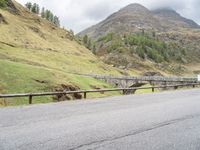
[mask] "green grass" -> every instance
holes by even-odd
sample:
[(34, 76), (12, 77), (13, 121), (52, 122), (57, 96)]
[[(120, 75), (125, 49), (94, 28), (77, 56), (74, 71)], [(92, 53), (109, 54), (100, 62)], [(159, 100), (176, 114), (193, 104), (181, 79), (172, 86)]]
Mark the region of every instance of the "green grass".
[[(80, 88), (84, 90), (87, 90), (94, 89), (94, 87), (102, 89), (114, 88), (112, 86), (106, 83), (95, 79), (90, 77), (83, 77), (75, 75), (71, 75), (69, 76), (71, 80), (74, 84), (75, 84), (79, 85)], [(120, 93), (118, 92), (104, 92), (106, 93), (101, 94), (103, 93), (90, 93), (88, 94), (88, 98), (104, 97), (109, 96), (113, 96), (120, 95)]]
[[(56, 76), (50, 71), (42, 68), (29, 65), (25, 64), (18, 63), (5, 60), (0, 60), (0, 77), (1, 75), (0, 82), (0, 92), (8, 94), (9, 93), (30, 93), (46, 91), (52, 90), (50, 89), (58, 83), (55, 83), (56, 79)], [(10, 105), (27, 104), (27, 98), (16, 98), (14, 99), (8, 99), (6, 104)], [(36, 103), (40, 103), (49, 102), (51, 98), (40, 97), (42, 98), (35, 98), (34, 102)], [(35, 80), (45, 81), (45, 83), (40, 83)]]
[[(134, 93), (137, 94), (141, 94), (148, 93), (152, 93), (152, 89), (142, 89), (138, 90)], [(147, 84), (143, 86), (141, 87), (151, 87), (153, 85)], [(158, 88), (157, 90), (156, 88), (154, 92), (159, 92)]]
[[(0, 59), (0, 93), (8, 94), (9, 93), (29, 93), (53, 91), (56, 86), (60, 86), (62, 84), (71, 85), (75, 85), (79, 87), (84, 90), (92, 89), (93, 87), (94, 86), (100, 88), (111, 88), (111, 86), (107, 84), (89, 77), (83, 77), (76, 75), (61, 72), (49, 69), (47, 69), (43, 67), (39, 67), (21, 63), (17, 62), (13, 62), (8, 60), (2, 60)], [(27, 104), (28, 102), (28, 98), (14, 98), (10, 99), (6, 100), (7, 105), (18, 105)], [(33, 99), (33, 103), (41, 103), (52, 102), (52, 98), (50, 97), (34, 97)], [(97, 93), (90, 94), (89, 93), (88, 98), (99, 97), (103, 97), (107, 96), (116, 95), (120, 93), (114, 92), (111, 93), (107, 93), (103, 94)], [(37, 82), (40, 81), (44, 81), (44, 83)], [(1, 99), (1, 103), (3, 103), (2, 101)]]

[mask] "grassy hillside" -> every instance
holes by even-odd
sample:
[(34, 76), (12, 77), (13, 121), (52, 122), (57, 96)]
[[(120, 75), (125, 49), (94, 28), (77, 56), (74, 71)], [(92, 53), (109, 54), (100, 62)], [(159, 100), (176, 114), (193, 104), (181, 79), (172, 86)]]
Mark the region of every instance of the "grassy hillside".
[[(107, 74), (119, 75), (121, 71), (110, 66), (106, 65), (90, 52), (90, 51), (73, 40), (69, 32), (63, 29), (58, 28), (47, 21), (31, 13), (20, 5), (13, 1), (11, 6), (6, 9), (0, 9), (0, 61), (0, 93), (15, 93), (32, 92), (53, 91), (56, 89), (62, 89), (61, 85), (72, 86), (76, 89), (90, 89), (95, 86), (99, 88), (103, 88), (110, 87), (110, 85), (104, 83), (88, 77), (80, 77), (71, 73), (84, 73)], [(13, 105), (21, 103), (27, 103), (27, 99), (11, 99), (6, 101), (1, 100), (0, 105), (6, 103), (10, 105)], [(47, 102), (52, 101), (52, 98), (34, 98), (34, 102)], [(89, 97), (100, 96), (106, 96), (101, 94), (91, 95)], [(107, 96), (111, 94), (113, 93), (108, 93)]]

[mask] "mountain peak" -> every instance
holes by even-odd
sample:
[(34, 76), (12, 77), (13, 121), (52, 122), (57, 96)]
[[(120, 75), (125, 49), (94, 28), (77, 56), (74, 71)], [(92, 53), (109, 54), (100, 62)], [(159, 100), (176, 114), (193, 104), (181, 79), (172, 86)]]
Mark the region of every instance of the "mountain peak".
[(121, 9), (122, 10), (130, 12), (130, 11), (133, 12), (139, 12), (144, 11), (142, 12), (147, 11), (149, 11), (147, 8), (140, 4), (136, 3), (131, 3), (133, 4), (130, 4), (127, 6)]
[(128, 5), (124, 8), (146, 8), (144, 6), (138, 3), (133, 3)]

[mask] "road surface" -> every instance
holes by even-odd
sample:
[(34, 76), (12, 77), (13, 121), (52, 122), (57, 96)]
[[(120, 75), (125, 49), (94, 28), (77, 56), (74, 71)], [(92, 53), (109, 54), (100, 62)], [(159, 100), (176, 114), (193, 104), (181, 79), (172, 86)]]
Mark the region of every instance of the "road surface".
[(100, 150), (200, 150), (200, 89), (194, 89), (192, 90), (184, 90), (150, 94), (125, 96), (91, 100), (75, 101), (47, 104), (27, 106), (4, 108), (0, 108), (0, 150), (94, 150)]

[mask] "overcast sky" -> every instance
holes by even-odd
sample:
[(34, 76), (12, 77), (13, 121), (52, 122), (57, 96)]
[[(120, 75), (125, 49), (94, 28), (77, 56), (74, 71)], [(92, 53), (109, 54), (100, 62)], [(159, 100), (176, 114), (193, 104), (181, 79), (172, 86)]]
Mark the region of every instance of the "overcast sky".
[(61, 25), (68, 29), (71, 29), (76, 32), (76, 33), (101, 21), (114, 12), (127, 5), (133, 3), (139, 3), (150, 9), (154, 9), (163, 7), (167, 7), (175, 9), (178, 12), (183, 16), (193, 20), (200, 24), (200, 15), (199, 11), (200, 5), (200, 0), (16, 0), (22, 4), (25, 4), (27, 1), (34, 2), (38, 3), (39, 5), (49, 9), (55, 13), (59, 17), (61, 21)]

